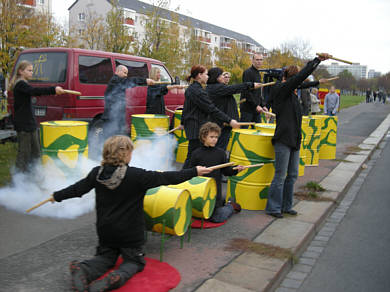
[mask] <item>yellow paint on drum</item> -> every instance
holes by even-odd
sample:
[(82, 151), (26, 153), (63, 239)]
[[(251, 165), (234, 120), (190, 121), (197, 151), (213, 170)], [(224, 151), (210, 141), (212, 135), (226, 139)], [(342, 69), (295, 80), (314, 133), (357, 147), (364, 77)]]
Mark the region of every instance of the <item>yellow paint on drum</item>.
[[(186, 137), (184, 129), (181, 130), (175, 130), (173, 133), (178, 143), (176, 150), (175, 148), (176, 156), (176, 161), (183, 164), (187, 156), (188, 148), (188, 141)], [(182, 110), (175, 110), (174, 119), (174, 128), (178, 127), (181, 123), (182, 114)]]
[[(242, 129), (232, 131), (232, 144), (230, 160), (241, 165), (251, 165), (260, 163), (264, 163), (264, 166), (253, 168), (249, 168), (229, 178), (229, 186), (227, 193), (227, 199), (233, 196), (240, 205), (245, 209), (254, 210), (264, 210), (266, 203), (268, 192), (268, 188), (264, 187), (270, 184), (274, 176), (274, 159), (275, 157), (274, 148), (271, 142), (273, 134), (262, 133), (258, 130)], [(252, 197), (255, 192), (257, 197)], [(253, 195), (247, 195), (248, 191)], [(260, 205), (259, 201), (262, 201)]]
[(322, 121), (321, 119), (311, 118), (304, 116), (303, 119), (308, 119), (308, 125), (306, 134), (304, 138), (304, 142), (306, 150), (306, 156), (305, 165), (308, 166), (318, 166), (319, 160), (319, 152), (321, 133), (321, 127)]
[(166, 134), (169, 128), (169, 116), (165, 115), (149, 114), (138, 114), (132, 115), (131, 132), (131, 139), (134, 140), (145, 138), (149, 138), (155, 135), (162, 135)]
[(336, 157), (337, 132), (338, 117), (336, 116), (324, 116), (321, 134), (321, 139), (320, 144), (321, 144), (319, 156), (320, 159), (335, 159)]
[(265, 133), (274, 135), (276, 127), (276, 124), (260, 123), (256, 123), (255, 125), (255, 129), (259, 130), (261, 133)]
[(309, 120), (307, 118), (303, 117), (302, 119), (301, 132), (301, 137), (302, 135), (301, 141), (299, 166), (298, 172), (298, 176), (302, 176), (304, 175), (306, 160), (306, 147), (305, 142), (306, 134), (308, 131)]
[(42, 163), (48, 165), (49, 163), (54, 172), (67, 177), (75, 174), (75, 169), (79, 166), (81, 157), (88, 157), (88, 123), (80, 121), (49, 121), (40, 123), (40, 134), (42, 158)]
[(144, 200), (144, 212), (146, 228), (148, 230), (158, 232), (162, 232), (165, 224), (165, 233), (180, 236), (182, 236), (187, 230), (191, 221), (191, 211), (192, 207), (190, 194), (188, 190), (167, 187), (165, 186), (149, 189), (146, 193)]
[(216, 201), (217, 188), (215, 180), (213, 178), (207, 177), (198, 176), (180, 184), (174, 185), (169, 185), (170, 188), (186, 189), (190, 192), (192, 204), (192, 216), (206, 219), (210, 218), (214, 210), (215, 205)]

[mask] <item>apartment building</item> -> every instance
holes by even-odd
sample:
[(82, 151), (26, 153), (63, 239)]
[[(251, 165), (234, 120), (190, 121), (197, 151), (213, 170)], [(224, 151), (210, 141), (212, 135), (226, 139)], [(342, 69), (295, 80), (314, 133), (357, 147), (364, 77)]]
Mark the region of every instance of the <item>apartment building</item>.
[[(195, 33), (198, 39), (202, 44), (207, 45), (212, 53), (217, 49), (229, 49), (235, 41), (238, 46), (242, 48), (249, 54), (258, 53), (266, 54), (267, 52), (263, 46), (249, 36), (220, 27), (216, 25), (187, 16), (181, 14), (177, 14), (180, 24), (190, 23), (191, 26), (195, 28)], [(147, 20), (147, 13), (153, 11), (154, 7), (147, 3), (135, 0), (119, 0), (119, 5), (124, 9), (124, 24), (128, 27), (129, 33), (133, 33), (141, 42), (145, 35), (145, 23)], [(70, 27), (76, 27), (80, 33), (84, 26), (88, 13), (95, 13), (104, 17), (112, 7), (109, 0), (76, 0), (69, 8), (69, 23)], [(165, 9), (160, 9), (161, 17), (167, 21), (171, 21), (172, 11)]]
[(367, 66), (365, 65), (360, 65), (360, 63), (354, 63), (351, 65), (341, 65), (338, 63), (331, 63), (331, 65), (326, 65), (324, 66), (331, 75), (334, 76), (338, 75), (341, 72), (345, 70), (349, 71), (353, 76), (357, 79), (367, 78)]
[(368, 72), (368, 76), (367, 78), (369, 79), (376, 78), (381, 76), (381, 72), (375, 71), (374, 69), (370, 69)]

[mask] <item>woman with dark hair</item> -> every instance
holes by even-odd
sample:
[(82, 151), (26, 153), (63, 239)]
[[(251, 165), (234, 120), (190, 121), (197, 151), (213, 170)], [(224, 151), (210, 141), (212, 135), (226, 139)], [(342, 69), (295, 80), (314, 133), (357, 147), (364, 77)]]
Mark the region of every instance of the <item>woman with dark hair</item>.
[[(226, 85), (225, 80), (222, 69), (217, 67), (209, 69), (208, 74), (209, 78), (208, 78), (206, 90), (211, 100), (217, 108), (229, 116), (238, 121), (239, 117), (236, 101), (232, 94), (240, 93), (246, 90), (252, 89), (256, 89), (261, 87), (261, 83), (245, 82), (240, 84), (230, 85)], [(232, 128), (230, 126), (226, 126), (222, 123), (219, 122), (212, 117), (211, 120), (216, 123), (221, 127), (221, 134), (216, 145), (216, 147), (226, 150)]]
[(240, 128), (237, 120), (230, 117), (216, 107), (211, 101), (206, 91), (202, 86), (206, 85), (208, 78), (208, 72), (205, 66), (199, 65), (194, 65), (191, 69), (191, 73), (187, 78), (188, 82), (193, 81), (187, 89), (185, 93), (185, 99), (182, 118), (181, 122), (184, 128), (187, 138), (189, 141), (187, 157), (185, 162), (183, 168), (187, 168), (191, 154), (196, 148), (200, 147), (199, 132), (200, 126), (209, 121), (211, 116), (220, 123), (227, 123), (234, 128)]
[(272, 141), (275, 151), (275, 174), (268, 192), (268, 197), (266, 209), (266, 213), (274, 217), (279, 218), (283, 217), (282, 213), (286, 213), (292, 215), (297, 215), (296, 211), (292, 209), (294, 184), (298, 176), (299, 156), (299, 152), (301, 140), (301, 132), (302, 114), (299, 101), (295, 91), (308, 76), (314, 71), (321, 61), (328, 59), (330, 55), (324, 53), (307, 63), (305, 67), (300, 71), (298, 66), (291, 66), (287, 67), (283, 74), (282, 82), (278, 81), (273, 87), (272, 94), (272, 105), (273, 111), (276, 115), (276, 129)]

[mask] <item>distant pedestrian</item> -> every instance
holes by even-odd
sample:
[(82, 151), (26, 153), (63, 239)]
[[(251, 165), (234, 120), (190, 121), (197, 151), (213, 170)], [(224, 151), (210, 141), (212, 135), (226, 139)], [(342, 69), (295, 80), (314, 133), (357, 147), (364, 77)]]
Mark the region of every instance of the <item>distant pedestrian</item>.
[(376, 102), (377, 92), (374, 90), (373, 92), (374, 102)]
[(366, 103), (370, 103), (371, 95), (372, 94), (370, 88), (368, 88), (366, 92)]
[(334, 86), (331, 86), (329, 92), (325, 97), (324, 104), (324, 114), (331, 116), (333, 116), (337, 113), (339, 105), (339, 95), (337, 94)]
[(318, 99), (318, 89), (316, 88), (312, 88), (311, 91), (311, 95), (310, 93), (311, 99), (311, 114), (315, 115), (319, 113), (321, 111), (320, 106), (320, 99)]

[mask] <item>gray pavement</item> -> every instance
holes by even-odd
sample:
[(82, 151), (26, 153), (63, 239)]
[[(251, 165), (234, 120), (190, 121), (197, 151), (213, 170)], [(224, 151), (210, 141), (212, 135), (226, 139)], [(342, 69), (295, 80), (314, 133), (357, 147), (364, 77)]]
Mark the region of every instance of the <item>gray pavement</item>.
[(302, 292), (317, 291), (347, 292), (372, 291), (389, 291), (390, 287), (390, 223), (388, 219), (390, 214), (390, 182), (388, 173), (390, 162), (390, 136), (380, 145), (381, 149), (377, 149), (365, 170), (361, 173), (362, 181), (356, 183), (361, 187), (355, 191), (356, 197), (319, 258), (311, 273), (298, 291)]
[[(281, 230), (295, 230), (295, 239), (288, 235), (289, 248), (297, 255), (301, 254), (307, 244), (319, 230), (324, 219), (334, 207), (334, 203), (326, 202), (317, 203), (301, 201), (296, 206), (300, 212), (299, 216), (276, 221), (261, 211), (246, 211), (234, 216), (222, 227), (210, 230), (193, 230), (191, 243), (185, 243), (183, 250), (179, 248), (180, 242), (177, 237), (170, 237), (166, 243), (166, 250), (164, 260), (179, 270), (183, 279), (175, 291), (261, 291), (266, 291), (274, 288), (291, 267), (291, 261), (282, 261), (237, 251), (229, 251), (225, 248), (233, 238), (242, 238), (262, 242), (270, 242), (279, 246), (283, 240)], [(87, 258), (93, 255), (96, 238), (94, 227), (94, 214), (90, 213), (74, 220), (47, 219), (16, 213), (0, 207), (0, 231), (2, 235), (0, 242), (0, 291), (70, 291), (70, 279), (67, 265), (70, 260)], [(297, 181), (297, 188), (308, 180), (316, 180), (331, 184), (332, 175), (335, 170), (347, 175), (351, 181), (356, 171), (369, 156), (369, 150), (350, 158), (344, 153), (347, 147), (359, 145), (377, 128), (390, 112), (390, 105), (362, 104), (342, 111), (339, 116), (337, 158), (356, 160), (347, 167), (356, 166), (355, 170), (340, 170), (340, 161), (321, 161), (319, 167), (312, 167)], [(147, 246), (147, 256), (159, 259), (159, 236), (149, 235)], [(340, 186), (341, 191), (329, 188), (328, 196), (340, 197), (348, 184)], [(366, 143), (368, 148), (375, 148), (374, 143)], [(388, 128), (389, 125), (381, 125)]]

